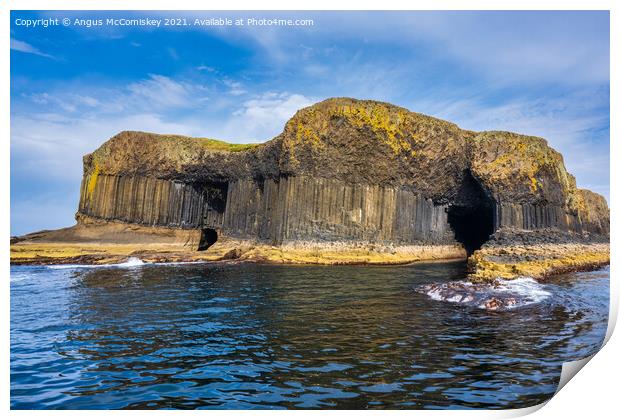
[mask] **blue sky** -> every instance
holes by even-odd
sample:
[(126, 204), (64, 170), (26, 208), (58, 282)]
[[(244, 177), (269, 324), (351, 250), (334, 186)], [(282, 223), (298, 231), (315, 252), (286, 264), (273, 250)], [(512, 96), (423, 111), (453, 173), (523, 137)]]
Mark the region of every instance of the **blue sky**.
[[(296, 110), (329, 97), (344, 96), (385, 101), (457, 123), (462, 128), (474, 130), (498, 129), (541, 136), (564, 155), (567, 169), (577, 177), (578, 186), (609, 196), (609, 14), (605, 12), (130, 12), (12, 12), (11, 18), (11, 234), (73, 225), (82, 173), (81, 157), (121, 130), (138, 130), (216, 138), (234, 142), (260, 142), (276, 136)], [(301, 27), (75, 27), (26, 28), (15, 24), (17, 18), (33, 19), (50, 17), (94, 19), (112, 17), (186, 18), (191, 24), (195, 18), (224, 17), (255, 17), (313, 19), (314, 25)]]

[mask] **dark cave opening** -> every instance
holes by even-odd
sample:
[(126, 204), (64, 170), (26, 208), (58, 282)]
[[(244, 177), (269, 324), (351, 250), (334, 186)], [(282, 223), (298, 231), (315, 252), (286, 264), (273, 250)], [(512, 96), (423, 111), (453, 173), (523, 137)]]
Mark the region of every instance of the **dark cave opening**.
[(448, 222), (452, 228), (455, 234), (455, 239), (465, 247), (468, 255), (470, 255), (476, 250), (480, 248), (489, 238), (494, 231), (493, 220), (493, 208), (490, 206), (468, 207), (460, 206), (450, 206), (448, 213)]
[(215, 243), (218, 239), (218, 235), (216, 229), (206, 228), (201, 230), (201, 236), (198, 248), (199, 251), (203, 251), (206, 250)]
[(468, 256), (481, 247), (489, 238), (494, 233), (495, 227), (495, 203), (484, 190), (480, 184), (469, 171), (466, 171), (456, 200), (448, 209), (448, 222), (455, 235), (455, 239), (463, 245), (467, 252)]

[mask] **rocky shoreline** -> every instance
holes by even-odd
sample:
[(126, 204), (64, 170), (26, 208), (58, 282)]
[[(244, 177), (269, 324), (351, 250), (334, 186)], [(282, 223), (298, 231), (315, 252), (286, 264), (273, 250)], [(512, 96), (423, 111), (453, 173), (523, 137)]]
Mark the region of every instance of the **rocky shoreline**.
[(468, 258), (463, 247), (442, 245), (419, 245), (397, 246), (337, 243), (296, 242), (273, 246), (249, 240), (222, 238), (206, 251), (197, 251), (180, 242), (126, 243), (99, 242), (76, 237), (73, 241), (45, 242), (45, 234), (35, 238), (17, 238), (11, 246), (11, 265), (24, 265), (91, 264), (95, 265), (124, 263), (130, 258), (138, 258), (147, 263), (163, 263), (237, 261), (284, 264), (355, 265), (390, 265), (452, 260), (467, 260), (469, 271), (468, 279), (474, 282), (492, 282), (499, 278), (510, 280), (520, 277), (540, 279), (550, 275), (567, 272), (592, 270), (609, 264), (609, 243), (602, 238), (586, 238), (581, 235), (552, 231), (525, 232), (521, 231), (500, 230), (481, 248)]
[(551, 275), (570, 272), (595, 270), (610, 264), (609, 244), (575, 244), (547, 245), (535, 247), (527, 247), (519, 246), (503, 248), (486, 248), (478, 251), (467, 260), (470, 272), (469, 279), (476, 281), (491, 281), (497, 278), (508, 279), (514, 279), (520, 277), (530, 277), (536, 279), (542, 279)]
[(609, 263), (609, 210), (605, 197), (577, 186), (576, 179), (566, 169), (562, 156), (541, 138), (502, 131), (473, 132), (444, 121), (387, 103), (349, 98), (330, 98), (296, 112), (277, 137), (260, 144), (238, 145), (211, 139), (128, 131), (118, 133), (85, 157), (75, 226), (11, 239), (11, 264), (119, 264), (132, 257), (148, 262), (245, 261), (286, 264), (407, 264), (423, 261), (468, 260), (470, 282), (489, 282), (497, 278), (512, 279), (525, 276), (539, 279), (554, 273), (595, 268)]
[(223, 239), (205, 251), (197, 251), (175, 244), (125, 244), (86, 242), (60, 243), (23, 241), (11, 245), (11, 265), (91, 264), (96, 265), (121, 263), (132, 257), (137, 258), (145, 262), (191, 262), (242, 261), (262, 263), (291, 264), (341, 265), (353, 265), (357, 264), (380, 265), (406, 264), (423, 261), (466, 260), (466, 253), (461, 247), (441, 245), (389, 247), (379, 246), (357, 246), (342, 244), (333, 244), (322, 246), (313, 243), (295, 244), (286, 244), (282, 246), (272, 246), (247, 240)]
[(521, 277), (530, 277), (536, 279), (542, 279), (550, 275), (576, 271), (586, 271), (596, 269), (609, 264), (610, 260), (610, 246), (608, 238), (560, 231), (549, 229), (529, 232), (507, 229), (502, 229), (494, 234), (486, 244), (468, 259), (468, 264), (470, 272), (469, 279), (476, 281), (491, 281), (497, 278), (510, 279)]

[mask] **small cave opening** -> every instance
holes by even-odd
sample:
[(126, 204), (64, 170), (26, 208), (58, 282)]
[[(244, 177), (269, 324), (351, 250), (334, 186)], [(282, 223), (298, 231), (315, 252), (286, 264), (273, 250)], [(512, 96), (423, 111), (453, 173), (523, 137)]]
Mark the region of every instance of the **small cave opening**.
[(216, 229), (206, 228), (201, 230), (201, 236), (198, 248), (198, 251), (202, 251), (207, 250), (211, 246), (216, 243), (218, 239), (218, 235)]
[(467, 170), (455, 202), (448, 207), (448, 223), (454, 232), (455, 239), (463, 245), (466, 251), (468, 256), (481, 247), (495, 231), (495, 203), (484, 190), (480, 184), (468, 170)]

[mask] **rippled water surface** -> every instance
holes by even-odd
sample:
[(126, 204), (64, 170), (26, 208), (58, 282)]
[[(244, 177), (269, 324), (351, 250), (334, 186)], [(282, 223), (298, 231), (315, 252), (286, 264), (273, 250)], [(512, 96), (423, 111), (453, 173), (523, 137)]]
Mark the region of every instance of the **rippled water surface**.
[(490, 311), (467, 305), (438, 301), (416, 291), (421, 285), (461, 280), (465, 270), (461, 263), (439, 263), (394, 267), (316, 267), (239, 264), (152, 265), (92, 268), (11, 267), (11, 404), (13, 408), (69, 408), (73, 409), (158, 408), (515, 408), (541, 403), (554, 393), (563, 362), (590, 355), (600, 347), (606, 331), (609, 294), (609, 270), (557, 276), (541, 286), (549, 295), (540, 302), (504, 311)]

